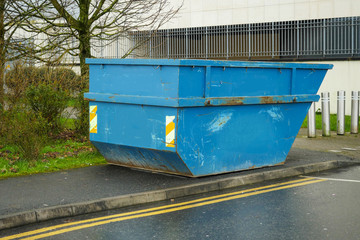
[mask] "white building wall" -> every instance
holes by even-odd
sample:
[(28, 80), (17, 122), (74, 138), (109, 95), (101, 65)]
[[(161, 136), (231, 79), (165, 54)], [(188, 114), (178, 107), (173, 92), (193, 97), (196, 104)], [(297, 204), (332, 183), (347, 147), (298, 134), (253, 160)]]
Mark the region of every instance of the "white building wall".
[[(175, 18), (162, 27), (165, 28), (181, 28), (207, 26), (271, 22), (283, 21), (302, 20), (343, 17), (360, 16), (360, 0), (184, 0), (183, 7)], [(351, 91), (360, 91), (360, 61), (352, 61), (323, 61), (315, 63), (321, 63), (334, 64), (334, 68), (328, 71), (323, 83), (320, 88), (318, 94), (324, 91), (330, 92), (331, 100), (330, 105), (331, 113), (336, 113), (337, 109), (337, 90), (346, 90), (346, 114), (351, 115)], [(175, 4), (179, 4), (182, 0), (170, 0)], [(316, 105), (316, 110), (322, 106), (320, 100)]]
[[(346, 105), (345, 103), (346, 111), (346, 115), (351, 115), (351, 91), (360, 91), (360, 59), (355, 61), (331, 61), (313, 62), (318, 63), (333, 64), (334, 68), (328, 71), (322, 84), (318, 92), (318, 94), (325, 91), (330, 92), (330, 111), (335, 114), (337, 110), (337, 91), (342, 90), (346, 91)], [(315, 104), (316, 108), (317, 109), (321, 108), (321, 100)]]
[[(360, 16), (360, 0), (184, 0), (183, 7), (175, 18), (161, 28), (179, 28), (237, 24), (283, 21), (327, 18), (357, 16)], [(170, 0), (176, 6), (183, 0)]]

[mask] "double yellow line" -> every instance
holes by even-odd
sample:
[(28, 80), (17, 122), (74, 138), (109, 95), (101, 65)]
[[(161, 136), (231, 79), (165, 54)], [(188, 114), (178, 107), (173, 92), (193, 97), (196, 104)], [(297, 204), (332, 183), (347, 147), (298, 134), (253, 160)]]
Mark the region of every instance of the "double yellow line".
[(303, 178), (301, 179), (255, 188), (219, 195), (173, 204), (124, 213), (107, 216), (68, 223), (56, 225), (22, 233), (1, 238), (0, 240), (21, 239), (39, 239), (77, 230), (93, 227), (110, 223), (118, 222), (132, 219), (163, 214), (183, 210), (207, 205), (256, 195), (274, 191), (296, 187), (320, 182), (327, 181), (323, 179)]

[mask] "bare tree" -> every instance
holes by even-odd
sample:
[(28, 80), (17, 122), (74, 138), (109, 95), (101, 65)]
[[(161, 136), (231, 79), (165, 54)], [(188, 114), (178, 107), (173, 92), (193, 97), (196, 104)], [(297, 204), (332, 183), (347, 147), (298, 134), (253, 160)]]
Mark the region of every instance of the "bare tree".
[(7, 62), (11, 62), (23, 56), (24, 50), (29, 51), (29, 47), (27, 39), (23, 39), (18, 35), (21, 23), (25, 21), (30, 15), (28, 14), (30, 13), (28, 8), (24, 6), (22, 12), (18, 11), (16, 7), (19, 3), (18, 0), (0, 0), (0, 110), (4, 105), (4, 78), (5, 66)]
[[(46, 41), (38, 45), (36, 57), (40, 60), (48, 61), (49, 57), (46, 53), (53, 49), (52, 60), (59, 60), (67, 54), (79, 57), (80, 67), (82, 76), (87, 76), (88, 72), (88, 68), (84, 60), (93, 56), (92, 51), (93, 45), (100, 41), (104, 41), (109, 44), (121, 37), (125, 37), (128, 31), (144, 30), (144, 29), (153, 31), (157, 29), (173, 17), (178, 11), (181, 6), (174, 7), (170, 6), (170, 0), (26, 0), (17, 6), (19, 11), (23, 11), (27, 8), (34, 9), (32, 13), (32, 18), (24, 21), (23, 29), (27, 31), (43, 35), (47, 37)], [(134, 49), (129, 49), (122, 57), (126, 57)], [(46, 50), (39, 50), (46, 45)]]

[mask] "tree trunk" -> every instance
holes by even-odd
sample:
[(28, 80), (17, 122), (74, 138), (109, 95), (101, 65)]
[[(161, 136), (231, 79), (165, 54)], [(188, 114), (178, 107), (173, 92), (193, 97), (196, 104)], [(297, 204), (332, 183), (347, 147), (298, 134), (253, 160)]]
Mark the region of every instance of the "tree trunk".
[(6, 55), (5, 57), (6, 52), (5, 39), (4, 17), (5, 9), (5, 4), (6, 0), (0, 0), (0, 112), (4, 107), (4, 94), (5, 96), (4, 89), (4, 69), (6, 61)]
[(80, 91), (79, 105), (78, 105), (80, 113), (77, 122), (77, 131), (82, 134), (84, 134), (84, 135), (89, 133), (89, 125), (88, 127), (89, 121), (88, 102), (83, 99), (83, 93), (88, 91), (89, 77), (89, 66), (85, 63), (85, 59), (91, 57), (90, 40), (89, 36), (88, 34), (79, 32), (79, 41), (80, 39), (79, 48), (80, 52), (79, 54), (80, 64), (81, 76), (80, 89), (82, 89), (81, 93)]
[(79, 41), (80, 39), (79, 48), (80, 52), (79, 53), (80, 64), (81, 76), (83, 79), (88, 79), (89, 73), (89, 66), (85, 63), (85, 59), (91, 57), (91, 53), (90, 40), (89, 34), (86, 32), (80, 32)]
[(80, 42), (79, 47), (80, 53), (79, 52), (81, 76), (83, 80), (88, 79), (89, 71), (89, 67), (85, 63), (85, 59), (91, 57), (90, 36), (90, 26), (88, 20), (89, 22), (89, 14), (90, 0), (80, 0), (79, 3), (79, 11), (80, 9), (79, 18), (80, 28), (78, 32), (79, 34), (79, 40)]

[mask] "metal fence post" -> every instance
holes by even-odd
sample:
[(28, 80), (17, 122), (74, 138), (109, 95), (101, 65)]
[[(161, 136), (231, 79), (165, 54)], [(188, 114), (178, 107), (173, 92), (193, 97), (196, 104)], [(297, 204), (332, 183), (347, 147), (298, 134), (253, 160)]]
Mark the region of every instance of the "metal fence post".
[(299, 42), (300, 38), (299, 34), (300, 30), (299, 24), (299, 20), (295, 21), (297, 22), (296, 33), (297, 31), (296, 37), (297, 35), (297, 39), (296, 44), (297, 42), (296, 49), (296, 58), (300, 57), (299, 56), (299, 44), (300, 44)]
[(251, 46), (252, 48), (251, 39), (251, 24), (248, 24), (248, 44), (249, 48), (248, 57), (249, 61), (251, 58)]
[(271, 45), (272, 49), (272, 58), (273, 60), (275, 55), (274, 50), (274, 43), (275, 45), (274, 40), (274, 23), (273, 21), (271, 26), (272, 26), (271, 32), (272, 40), (272, 47)]
[(185, 31), (185, 49), (186, 47), (185, 52), (185, 56), (186, 60), (188, 58), (189, 48), (189, 41), (188, 32), (188, 28), (186, 28)]
[(322, 92), (321, 95), (321, 100), (322, 108), (321, 106), (322, 112), (322, 136), (330, 136), (330, 93), (328, 92)]
[(167, 46), (167, 57), (169, 60), (170, 56), (170, 42), (169, 29), (167, 29), (166, 32)]
[(323, 57), (325, 57), (326, 53), (326, 23), (325, 21), (327, 20), (323, 19), (322, 22), (323, 20), (323, 44), (322, 42), (323, 46), (323, 50), (322, 48), (323, 53)]
[(149, 34), (150, 32), (149, 37), (149, 56), (151, 59), (152, 55), (152, 34), (150, 30)]
[(119, 58), (119, 35), (116, 39), (116, 58)]
[(208, 59), (208, 27), (205, 27), (205, 38), (206, 36), (205, 41), (205, 58)]
[(227, 24), (226, 29), (226, 59), (230, 58), (229, 57), (229, 31), (228, 27), (229, 27)]
[(316, 136), (316, 129), (315, 112), (315, 102), (313, 102), (310, 107), (309, 111), (308, 112), (308, 117), (307, 121), (308, 125), (308, 137), (311, 138), (315, 138)]
[(358, 133), (359, 112), (359, 92), (355, 91), (352, 91), (351, 98), (351, 133), (356, 134)]
[(345, 133), (345, 95), (346, 95), (345, 91), (342, 90), (337, 92), (337, 134), (340, 135), (344, 135)]

